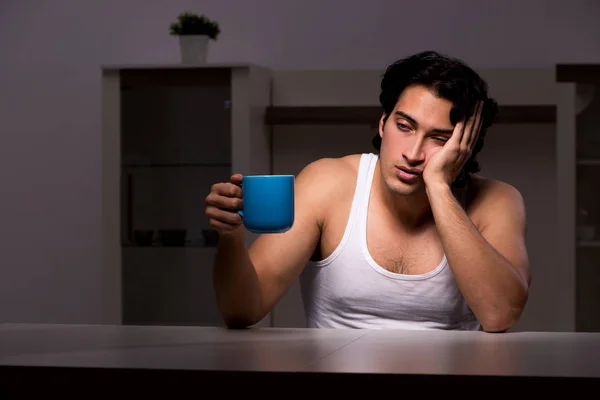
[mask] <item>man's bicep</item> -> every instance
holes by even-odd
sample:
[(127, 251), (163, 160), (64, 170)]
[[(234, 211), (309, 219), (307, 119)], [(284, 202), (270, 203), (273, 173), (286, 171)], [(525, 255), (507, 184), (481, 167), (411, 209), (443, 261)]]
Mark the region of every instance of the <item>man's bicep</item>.
[(527, 284), (530, 284), (529, 258), (526, 243), (527, 223), (525, 205), (521, 194), (514, 188), (510, 186), (506, 186), (489, 204), (485, 213), (485, 220), (481, 233), (490, 245), (497, 251), (509, 262), (513, 265)]
[(312, 165), (304, 169), (295, 180), (295, 214), (293, 226), (287, 232), (278, 234), (262, 234), (254, 241), (249, 250), (249, 254), (261, 284), (265, 306), (270, 309), (298, 277), (315, 250), (320, 238), (320, 222), (324, 199), (322, 191), (318, 188), (321, 183), (320, 171), (316, 170), (317, 166)]
[[(316, 248), (319, 238), (319, 227), (311, 214), (303, 215), (298, 211), (294, 223), (290, 230), (284, 233), (276, 234), (262, 234), (254, 241), (249, 250), (249, 254), (261, 282), (267, 290), (285, 290), (298, 276)], [(274, 285), (279, 286), (274, 289)]]

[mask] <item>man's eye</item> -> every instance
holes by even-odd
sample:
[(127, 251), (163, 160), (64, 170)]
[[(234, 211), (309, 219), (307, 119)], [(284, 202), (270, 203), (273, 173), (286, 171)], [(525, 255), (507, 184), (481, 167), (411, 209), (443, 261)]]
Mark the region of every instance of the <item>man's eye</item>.
[(410, 130), (410, 127), (404, 124), (400, 123), (396, 125), (402, 130)]

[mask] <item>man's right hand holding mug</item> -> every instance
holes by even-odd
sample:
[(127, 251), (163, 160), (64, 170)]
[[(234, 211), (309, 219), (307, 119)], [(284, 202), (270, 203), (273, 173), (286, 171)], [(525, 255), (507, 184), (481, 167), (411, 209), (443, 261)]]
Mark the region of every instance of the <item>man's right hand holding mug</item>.
[(205, 200), (206, 208), (206, 214), (209, 219), (210, 226), (221, 235), (232, 235), (237, 234), (243, 230), (243, 222), (242, 218), (237, 211), (242, 209), (243, 202), (242, 197), (242, 187), (240, 186), (243, 176), (240, 174), (235, 174), (230, 177), (230, 182), (217, 183), (211, 186), (211, 190)]

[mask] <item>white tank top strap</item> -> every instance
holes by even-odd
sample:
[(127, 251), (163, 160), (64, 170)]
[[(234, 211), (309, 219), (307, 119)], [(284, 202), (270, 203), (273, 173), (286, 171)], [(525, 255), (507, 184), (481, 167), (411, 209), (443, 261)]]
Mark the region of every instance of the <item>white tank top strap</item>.
[(367, 155), (368, 159), (368, 164), (365, 171), (366, 175), (362, 180), (364, 182), (362, 189), (360, 202), (358, 214), (356, 216), (361, 222), (366, 221), (373, 179), (374, 179), (375, 171), (377, 165), (378, 157), (375, 153)]
[(368, 185), (370, 185), (370, 171), (373, 157), (372, 154), (361, 154), (359, 163), (355, 189), (350, 212), (342, 239), (334, 251), (326, 258), (322, 260), (309, 262), (310, 266), (317, 267), (326, 266), (335, 260), (344, 249), (347, 243), (352, 236), (354, 229), (362, 214), (363, 202), (364, 193), (368, 191)]

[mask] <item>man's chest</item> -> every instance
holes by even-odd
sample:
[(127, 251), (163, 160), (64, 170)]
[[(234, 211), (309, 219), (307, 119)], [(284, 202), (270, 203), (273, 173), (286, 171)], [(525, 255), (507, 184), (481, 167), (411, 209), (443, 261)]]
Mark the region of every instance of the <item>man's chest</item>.
[(420, 275), (428, 273), (437, 268), (442, 260), (444, 255), (443, 248), (436, 233), (434, 232), (413, 237), (406, 235), (395, 235), (391, 232), (385, 230), (381, 230), (374, 226), (367, 226), (366, 235), (366, 246), (369, 254), (374, 261), (381, 267), (393, 273), (407, 275)]
[(375, 216), (366, 219), (359, 214), (354, 216), (355, 220), (348, 220), (349, 211), (341, 207), (331, 215), (321, 234), (320, 249), (320, 259), (324, 259), (333, 253), (342, 242), (346, 230), (352, 228), (352, 244), (365, 250), (372, 259), (381, 267), (393, 273), (411, 275), (425, 274), (438, 267), (443, 257), (443, 249), (437, 231), (433, 225), (415, 234), (401, 233), (381, 221)]

